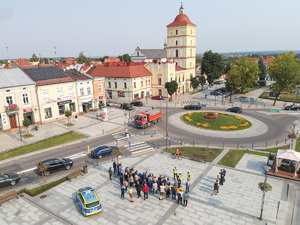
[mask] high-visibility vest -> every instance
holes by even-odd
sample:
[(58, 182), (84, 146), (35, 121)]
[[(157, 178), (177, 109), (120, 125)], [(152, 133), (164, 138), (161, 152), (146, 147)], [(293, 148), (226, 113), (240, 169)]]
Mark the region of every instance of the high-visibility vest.
[(177, 169), (174, 168), (173, 170), (174, 174), (177, 174)]
[(187, 177), (187, 179), (190, 179), (190, 174), (188, 174)]
[(182, 175), (180, 173), (179, 178), (181, 181), (182, 179)]

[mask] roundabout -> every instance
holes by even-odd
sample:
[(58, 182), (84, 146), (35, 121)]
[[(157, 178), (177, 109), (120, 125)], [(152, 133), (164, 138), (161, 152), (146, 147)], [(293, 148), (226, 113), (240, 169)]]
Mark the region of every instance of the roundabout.
[(191, 113), (184, 114), (181, 118), (185, 123), (189, 125), (207, 130), (226, 131), (230, 132), (233, 131), (249, 129), (252, 125), (252, 123), (248, 120), (247, 120), (242, 117), (236, 115), (228, 114), (230, 113), (212, 112), (189, 112)]

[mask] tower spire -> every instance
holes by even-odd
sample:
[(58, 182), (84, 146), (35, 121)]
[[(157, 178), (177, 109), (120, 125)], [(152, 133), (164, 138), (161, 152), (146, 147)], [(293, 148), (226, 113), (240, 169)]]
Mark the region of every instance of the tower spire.
[(181, 6), (179, 10), (179, 14), (184, 14), (183, 2), (181, 2)]

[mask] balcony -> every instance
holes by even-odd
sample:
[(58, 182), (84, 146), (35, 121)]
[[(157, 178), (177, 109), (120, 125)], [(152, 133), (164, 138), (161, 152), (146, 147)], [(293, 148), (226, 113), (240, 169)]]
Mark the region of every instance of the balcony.
[(12, 112), (20, 110), (19, 109), (19, 108), (16, 104), (12, 104), (8, 106), (5, 106), (5, 112)]

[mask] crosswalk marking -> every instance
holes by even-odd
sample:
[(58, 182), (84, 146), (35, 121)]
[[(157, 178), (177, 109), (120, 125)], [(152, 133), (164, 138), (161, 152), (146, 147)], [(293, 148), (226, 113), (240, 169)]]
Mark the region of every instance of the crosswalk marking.
[[(112, 135), (115, 139), (119, 139), (119, 140), (128, 138), (125, 136), (125, 132), (123, 130), (122, 132), (112, 133)], [(130, 137), (132, 137), (136, 135), (130, 132), (129, 133)]]
[(129, 146), (130, 145), (126, 145), (124, 146), (133, 156), (143, 154), (149, 152), (154, 151), (154, 148), (152, 147), (148, 144), (142, 141), (143, 142), (139, 142), (133, 143)]

